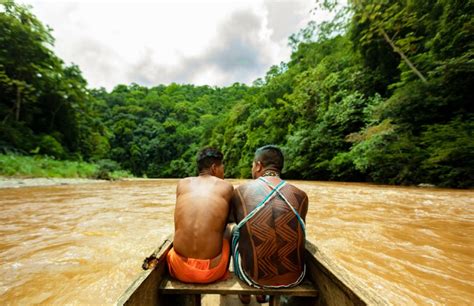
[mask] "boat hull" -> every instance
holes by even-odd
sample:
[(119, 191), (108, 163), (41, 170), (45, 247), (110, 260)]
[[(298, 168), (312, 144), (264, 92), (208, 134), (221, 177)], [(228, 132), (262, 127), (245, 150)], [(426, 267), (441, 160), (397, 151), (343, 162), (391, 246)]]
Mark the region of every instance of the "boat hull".
[(154, 253), (156, 257), (156, 266), (142, 272), (120, 297), (116, 304), (121, 305), (167, 305), (165, 298), (161, 293), (160, 295), (159, 287), (168, 272), (166, 264), (166, 256), (172, 245), (172, 236), (168, 236), (158, 249)]
[[(312, 283), (318, 293), (317, 297), (310, 297), (292, 296), (292, 287), (283, 293), (279, 292), (275, 295), (286, 295), (281, 300), (281, 305), (384, 305), (390, 304), (372, 291), (325, 255), (312, 242), (306, 241), (306, 253), (307, 277)], [(169, 278), (166, 262), (166, 256), (172, 245), (172, 239), (170, 235), (155, 252), (157, 260), (155, 267), (142, 272), (118, 300), (116, 305), (192, 305), (201, 298), (199, 289), (190, 284), (188, 289), (186, 284), (178, 285), (181, 289), (173, 291), (167, 290), (163, 285)], [(238, 301), (235, 296), (236, 292), (244, 294), (250, 293), (255, 294), (255, 289), (250, 289), (245, 293), (245, 284), (238, 288), (244, 288), (235, 290), (235, 286), (229, 286), (226, 291), (226, 286), (219, 282), (219, 289), (213, 288), (214, 284), (204, 285), (202, 293), (218, 293), (222, 296), (214, 296), (212, 304), (231, 305), (233, 300)], [(167, 294), (175, 291), (180, 294)], [(187, 292), (191, 294), (183, 294)]]

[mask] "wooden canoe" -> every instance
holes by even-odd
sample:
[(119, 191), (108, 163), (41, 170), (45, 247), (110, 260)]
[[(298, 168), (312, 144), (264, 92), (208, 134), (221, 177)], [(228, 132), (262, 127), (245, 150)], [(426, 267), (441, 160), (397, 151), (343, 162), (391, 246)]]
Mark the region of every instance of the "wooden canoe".
[(337, 265), (308, 240), (306, 244), (306, 253), (307, 275), (305, 281), (295, 288), (263, 290), (247, 286), (231, 273), (232, 277), (228, 280), (211, 284), (202, 285), (198, 284), (184, 284), (169, 278), (166, 262), (166, 255), (172, 246), (172, 236), (168, 236), (154, 254), (157, 260), (151, 269), (143, 271), (117, 301), (117, 305), (201, 305), (201, 295), (204, 294), (203, 304), (216, 305), (240, 305), (236, 294), (266, 294), (271, 296), (270, 305), (293, 305), (389, 305), (389, 303), (362, 283), (354, 278), (342, 268)]

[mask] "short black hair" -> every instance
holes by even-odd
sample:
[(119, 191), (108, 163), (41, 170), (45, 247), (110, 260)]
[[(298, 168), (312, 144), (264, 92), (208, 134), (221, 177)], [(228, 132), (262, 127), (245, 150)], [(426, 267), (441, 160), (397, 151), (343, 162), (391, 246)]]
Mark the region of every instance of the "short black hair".
[(284, 164), (284, 157), (282, 152), (280, 148), (274, 145), (267, 145), (257, 149), (255, 153), (254, 161), (256, 162), (260, 161), (264, 169), (273, 169), (281, 172), (283, 168)]
[(219, 165), (222, 164), (223, 156), (223, 155), (219, 150), (209, 147), (207, 147), (203, 149), (197, 154), (196, 162), (197, 160), (198, 171), (200, 172), (204, 170), (208, 169), (213, 165), (211, 164), (215, 164)]

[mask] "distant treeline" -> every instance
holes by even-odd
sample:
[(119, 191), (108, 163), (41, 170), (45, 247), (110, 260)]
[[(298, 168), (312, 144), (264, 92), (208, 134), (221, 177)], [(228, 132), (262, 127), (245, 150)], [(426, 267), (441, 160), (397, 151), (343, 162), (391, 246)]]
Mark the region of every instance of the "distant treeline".
[[(271, 67), (264, 78), (256, 80), (251, 86), (237, 83), (225, 88), (172, 84), (147, 88), (136, 84), (116, 86), (111, 92), (101, 89), (89, 89), (77, 66), (68, 66), (51, 51), (54, 41), (48, 29), (26, 7), (9, 2), (0, 4), (0, 107), (0, 152), (29, 155), (40, 154), (62, 159), (102, 162), (112, 160), (135, 175), (153, 177), (181, 177), (196, 174), (194, 159), (197, 151), (204, 146), (215, 146), (225, 153), (226, 177), (249, 177), (254, 149), (265, 144), (276, 144), (282, 147), (286, 155), (285, 178), (320, 180), (361, 181), (395, 184), (412, 184), (425, 183), (453, 187), (474, 187), (474, 120), (473, 109), (474, 35), (473, 2), (457, 0), (421, 1), (393, 1), (349, 0), (347, 7), (338, 10), (334, 20), (320, 24), (312, 23), (289, 38), (293, 51), (290, 62)], [(334, 1), (320, 1), (318, 5), (327, 10), (334, 10)]]

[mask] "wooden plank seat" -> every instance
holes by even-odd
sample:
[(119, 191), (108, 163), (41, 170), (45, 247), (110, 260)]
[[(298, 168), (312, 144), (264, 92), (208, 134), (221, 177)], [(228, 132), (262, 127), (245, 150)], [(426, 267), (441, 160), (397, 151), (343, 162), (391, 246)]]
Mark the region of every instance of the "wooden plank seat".
[(291, 288), (269, 289), (260, 289), (249, 286), (240, 280), (234, 273), (230, 273), (231, 277), (227, 280), (209, 284), (187, 284), (171, 278), (166, 277), (161, 284), (159, 290), (164, 294), (239, 294), (262, 295), (280, 295), (303, 296), (311, 296), (313, 297), (317, 296), (318, 292), (309, 280), (304, 280), (300, 285)]
[(291, 296), (310, 297), (315, 297), (318, 295), (318, 291), (310, 281), (306, 279), (298, 286), (290, 288), (268, 289), (260, 289), (249, 286), (240, 280), (232, 271), (229, 279), (211, 284), (190, 284), (184, 283), (166, 276), (159, 287), (160, 294), (173, 294), (198, 295), (195, 298), (196, 304), (199, 304), (200, 294), (207, 294), (234, 295), (240, 294), (257, 295), (269, 295), (271, 298), (270, 305), (279, 305), (279, 295)]

